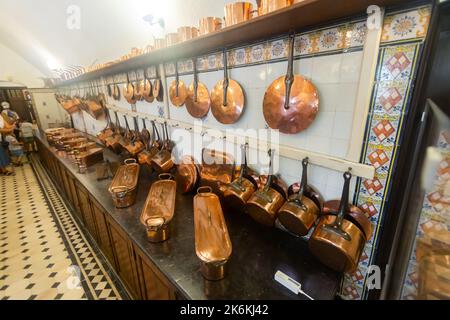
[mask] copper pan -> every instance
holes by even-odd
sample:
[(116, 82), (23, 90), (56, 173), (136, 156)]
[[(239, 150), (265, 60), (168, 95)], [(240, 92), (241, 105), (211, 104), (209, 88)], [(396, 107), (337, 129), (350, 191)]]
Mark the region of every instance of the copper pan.
[(143, 87), (140, 86), (141, 81), (138, 81), (137, 71), (134, 71), (135, 79), (134, 84), (133, 82), (134, 94), (134, 98), (137, 102), (138, 101), (142, 100), (143, 91)]
[(199, 20), (199, 36), (207, 34), (220, 30), (222, 27), (222, 20), (221, 18), (213, 17), (204, 17)]
[(123, 96), (129, 104), (135, 104), (136, 102), (136, 100), (134, 96), (134, 87), (132, 83), (129, 79), (129, 75), (128, 72), (126, 73), (127, 81), (124, 85), (122, 90), (122, 94)]
[(224, 48), (223, 55), (224, 79), (219, 81), (215, 86), (211, 92), (211, 110), (214, 117), (222, 124), (231, 124), (237, 122), (243, 113), (245, 105), (245, 99), (243, 90), (239, 83), (234, 80), (228, 78), (227, 56), (227, 52)]
[(113, 135), (110, 136), (105, 139), (105, 143), (106, 147), (116, 153), (120, 153), (121, 149), (121, 143), (120, 145), (121, 135), (121, 131), (119, 119), (116, 111), (115, 114), (116, 123), (114, 126), (114, 131)]
[(146, 126), (145, 119), (142, 119), (143, 126), (140, 132), (140, 139), (144, 146), (144, 147), (143, 151), (139, 153), (137, 158), (140, 165), (141, 164), (146, 164), (150, 155), (149, 152), (149, 146), (151, 137), (150, 133), (147, 129)]
[[(357, 206), (349, 203), (348, 206), (349, 209), (345, 218), (355, 224), (363, 231), (367, 241), (371, 240), (373, 230), (372, 226), (368, 217), (364, 213), (364, 211)], [(328, 215), (328, 214), (337, 215), (339, 211), (340, 200), (330, 200), (326, 202), (325, 201), (323, 209), (323, 214)]]
[(174, 166), (174, 162), (172, 156), (172, 143), (170, 140), (168, 132), (167, 123), (165, 122), (163, 126), (163, 134), (165, 134), (165, 140), (163, 144), (162, 149), (151, 159), (151, 163), (156, 172), (161, 173), (166, 173), (170, 171)]
[(114, 100), (119, 101), (121, 96), (120, 90), (118, 85), (117, 84), (116, 82), (115, 84), (114, 78), (113, 76), (112, 92), (112, 96)]
[(259, 15), (263, 15), (289, 6), (293, 3), (293, 0), (261, 0), (261, 3), (258, 9), (259, 13)]
[(198, 29), (194, 27), (186, 26), (182, 26), (184, 27), (180, 27), (177, 29), (178, 39), (181, 42), (187, 41), (195, 38), (198, 37)]
[(147, 69), (148, 68), (144, 69), (144, 78), (140, 83), (140, 90), (142, 93), (142, 98), (147, 102), (151, 103), (154, 101), (153, 90), (152, 82), (148, 79), (147, 74)]
[(138, 183), (139, 175), (140, 168), (135, 159), (126, 159), (123, 165), (119, 167), (110, 185), (108, 190), (111, 195), (115, 205), (118, 208), (123, 208), (128, 207), (134, 204), (136, 199), (136, 188)]
[(158, 39), (154, 39), (154, 46), (155, 50), (162, 49), (166, 47), (166, 39), (164, 38), (156, 38)]
[(366, 237), (363, 231), (355, 224), (346, 218), (349, 211), (348, 205), (349, 191), (351, 175), (348, 171), (344, 175), (345, 182), (337, 216), (332, 214), (322, 216), (317, 225), (309, 240), (309, 247), (312, 253), (323, 263), (334, 270), (341, 272), (346, 272), (351, 273), (355, 271), (366, 242)]
[(156, 68), (156, 78), (153, 83), (153, 96), (158, 102), (162, 102), (163, 100), (163, 96), (164, 94), (161, 79), (159, 75), (158, 66)]
[(293, 70), (293, 60), (294, 44), (295, 34), (289, 35), (289, 49), (287, 74), (273, 81), (266, 91), (263, 102), (263, 111), (264, 117), (268, 125), (273, 129), (278, 129), (281, 133), (294, 134), (302, 131), (309, 127), (316, 117), (319, 107), (319, 101), (317, 89), (311, 82), (298, 75), (294, 75)]
[(219, 280), (225, 277), (227, 263), (232, 253), (232, 246), (220, 202), (218, 196), (213, 193), (210, 187), (202, 187), (198, 189), (197, 194), (194, 198), (193, 203), (194, 211), (195, 245), (196, 254), (201, 262), (201, 272), (204, 277), (209, 280)]
[(241, 146), (241, 154), (242, 158), (239, 177), (231, 183), (225, 187), (224, 194), (225, 203), (234, 210), (238, 211), (242, 211), (247, 207), (245, 206), (251, 195), (258, 189), (258, 185), (254, 178), (250, 175), (248, 170), (247, 163), (248, 143)]
[(193, 70), (194, 78), (193, 82), (189, 87), (187, 91), (186, 108), (190, 115), (196, 118), (202, 118), (206, 116), (210, 108), (211, 102), (208, 90), (204, 84), (198, 81), (198, 76), (196, 64), (196, 59), (193, 59)]
[(253, 7), (252, 3), (248, 2), (235, 2), (226, 4), (224, 8), (225, 14), (225, 23), (226, 27), (230, 27), (230, 26), (244, 22), (249, 20), (251, 16), (250, 12), (251, 12)]
[(144, 151), (140, 153), (139, 158), (139, 163), (145, 163), (149, 165), (151, 169), (152, 167), (152, 160), (155, 156), (160, 150), (161, 144), (159, 133), (156, 128), (154, 121), (152, 121), (152, 133)]
[(195, 159), (191, 156), (186, 155), (182, 157), (180, 162), (177, 166), (177, 171), (175, 175), (175, 180), (177, 183), (177, 189), (182, 193), (187, 193), (193, 190), (197, 184), (199, 179), (197, 167), (195, 163)]
[(171, 221), (172, 221), (175, 209), (176, 187), (176, 182), (171, 174), (164, 173), (159, 175), (159, 180), (153, 183), (150, 189), (144, 206), (141, 212), (140, 219), (141, 223), (146, 227), (147, 237), (150, 242), (161, 242), (167, 240), (170, 235), (170, 231), (169, 226)]
[(114, 131), (110, 115), (109, 111), (106, 107), (105, 110), (105, 111), (107, 123), (106, 127), (102, 130), (101, 130), (99, 134), (97, 134), (97, 138), (104, 144), (106, 144), (106, 139), (110, 137), (114, 134)]
[(177, 107), (183, 106), (185, 102), (187, 97), (187, 90), (185, 85), (183, 81), (179, 80), (178, 65), (177, 61), (174, 62), (175, 66), (175, 79), (171, 84), (169, 90), (169, 94), (170, 100), (173, 105)]
[(273, 187), (272, 183), (274, 175), (273, 174), (273, 164), (274, 150), (269, 150), (270, 163), (269, 166), (269, 174), (268, 179), (264, 188), (256, 191), (250, 198), (247, 202), (247, 209), (250, 216), (256, 221), (264, 225), (272, 227), (275, 222), (277, 213), (285, 201), (285, 197)]
[(291, 195), (288, 200), (280, 209), (278, 213), (278, 218), (281, 224), (289, 231), (299, 236), (305, 236), (314, 225), (320, 213), (320, 209), (312, 199), (307, 195), (306, 188), (308, 184), (307, 179), (307, 172), (308, 160), (306, 157), (302, 162), (302, 178), (299, 192)]
[(224, 190), (226, 186), (234, 180), (235, 162), (232, 156), (224, 152), (205, 148), (202, 151), (202, 157), (201, 166), (199, 166), (200, 186), (208, 186), (212, 188), (213, 192), (222, 197)]
[(140, 136), (137, 121), (137, 117), (133, 117), (134, 125), (134, 130), (130, 130), (129, 139), (129, 143), (125, 145), (125, 148), (132, 157), (136, 157), (140, 152), (144, 150), (145, 147), (140, 138)]

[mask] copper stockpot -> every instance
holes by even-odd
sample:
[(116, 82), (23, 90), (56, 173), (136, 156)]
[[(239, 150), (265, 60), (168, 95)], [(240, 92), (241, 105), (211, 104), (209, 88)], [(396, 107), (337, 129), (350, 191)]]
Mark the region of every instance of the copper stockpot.
[(195, 246), (196, 254), (201, 261), (201, 272), (204, 278), (211, 280), (219, 280), (225, 277), (227, 263), (232, 253), (232, 246), (220, 202), (218, 196), (213, 193), (211, 187), (200, 187), (193, 201), (194, 213), (195, 241)]
[(261, 3), (258, 9), (259, 15), (263, 15), (289, 6), (293, 4), (293, 0), (261, 0)]
[(196, 64), (196, 59), (193, 59), (193, 69), (194, 79), (192, 83), (187, 90), (187, 95), (185, 103), (186, 104), (186, 108), (190, 115), (196, 118), (202, 118), (206, 116), (210, 109), (211, 101), (208, 90), (204, 84), (198, 81), (198, 76)]
[(249, 174), (247, 164), (247, 159), (248, 145), (247, 143), (241, 146), (241, 154), (242, 158), (240, 172), (238, 178), (224, 188), (224, 195), (225, 203), (231, 208), (238, 211), (243, 211), (246, 207), (247, 200), (250, 198), (253, 193), (257, 190), (258, 186), (253, 176)]
[(344, 175), (345, 182), (339, 207), (339, 211), (337, 215), (325, 215), (321, 217), (308, 242), (310, 250), (320, 261), (329, 267), (339, 272), (346, 272), (351, 273), (355, 271), (366, 242), (366, 237), (361, 229), (356, 224), (345, 218), (349, 211), (348, 204), (349, 190), (351, 175), (348, 171)]
[(319, 99), (316, 87), (309, 81), (299, 75), (294, 75), (293, 71), (294, 45), (295, 34), (289, 34), (289, 49), (287, 74), (273, 81), (266, 91), (264, 96), (263, 105), (263, 113), (266, 121), (270, 128), (279, 130), (280, 132), (288, 134), (294, 134), (302, 131), (309, 127), (314, 120), (319, 109)]
[(202, 162), (200, 167), (199, 165), (200, 186), (208, 186), (212, 188), (212, 191), (220, 196), (222, 196), (225, 187), (234, 180), (235, 162), (231, 155), (223, 152), (206, 148), (202, 150)]
[(195, 163), (195, 159), (191, 156), (186, 155), (182, 157), (180, 162), (177, 166), (177, 171), (175, 175), (175, 180), (177, 183), (177, 188), (181, 193), (185, 193), (189, 192), (193, 190), (197, 184), (199, 179), (198, 171), (197, 167)]
[(178, 67), (178, 63), (176, 61), (175, 64), (175, 79), (171, 84), (169, 90), (169, 97), (172, 104), (177, 107), (184, 105), (187, 97), (188, 96), (186, 87), (183, 81), (179, 79)]
[(264, 225), (272, 227), (275, 222), (277, 213), (285, 201), (285, 196), (274, 188), (273, 181), (273, 164), (274, 150), (269, 150), (270, 163), (268, 179), (264, 188), (256, 191), (250, 198), (247, 202), (247, 209), (250, 216), (256, 221)]
[(167, 123), (165, 121), (163, 128), (163, 134), (165, 134), (165, 140), (163, 144), (162, 148), (151, 160), (151, 164), (155, 171), (159, 173), (166, 173), (170, 171), (174, 166), (174, 162), (172, 156), (172, 145), (171, 147), (172, 142), (170, 140), (167, 127)]
[(281, 207), (278, 213), (278, 218), (281, 224), (289, 231), (299, 236), (305, 236), (314, 225), (320, 213), (320, 209), (312, 199), (308, 196), (308, 192), (306, 190), (308, 185), (307, 178), (307, 172), (308, 160), (306, 157), (302, 162), (302, 178), (299, 191), (295, 194), (293, 194), (289, 197), (287, 202)]
[(198, 37), (198, 28), (188, 26), (178, 27), (177, 32), (179, 41), (182, 42), (190, 40), (195, 38)]
[(166, 36), (166, 45), (167, 47), (172, 46), (178, 43), (179, 43), (179, 38), (177, 33), (167, 33)]
[(221, 18), (213, 17), (204, 17), (199, 20), (199, 36), (207, 34), (220, 30), (222, 27), (222, 20)]
[(136, 199), (136, 189), (138, 181), (139, 175), (139, 164), (137, 164), (135, 159), (129, 159), (125, 160), (123, 165), (119, 167), (114, 177), (108, 190), (112, 197), (114, 203), (117, 208), (123, 208), (128, 207), (134, 204)]
[(140, 219), (141, 223), (146, 227), (148, 240), (152, 242), (161, 242), (167, 240), (170, 235), (170, 231), (169, 226), (171, 221), (172, 221), (175, 209), (176, 187), (176, 183), (173, 176), (170, 174), (165, 173), (159, 175), (159, 180), (152, 184), (146, 199), (145, 204), (141, 212)]
[(252, 3), (248, 2), (235, 2), (226, 4), (224, 8), (225, 14), (225, 26), (227, 27), (244, 22), (249, 20), (251, 16), (250, 12), (251, 12), (253, 7)]
[(227, 52), (224, 48), (223, 55), (224, 79), (219, 81), (215, 86), (211, 92), (211, 110), (214, 117), (222, 124), (231, 124), (237, 122), (242, 115), (245, 105), (245, 98), (243, 90), (239, 83), (233, 79), (229, 79), (227, 63)]
[(166, 39), (164, 38), (156, 38), (158, 39), (154, 39), (154, 46), (155, 50), (162, 49), (166, 47)]

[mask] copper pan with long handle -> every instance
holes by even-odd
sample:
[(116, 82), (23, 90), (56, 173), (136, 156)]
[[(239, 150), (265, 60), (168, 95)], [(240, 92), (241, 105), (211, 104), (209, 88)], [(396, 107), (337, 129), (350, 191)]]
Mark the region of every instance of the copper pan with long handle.
[(171, 84), (169, 90), (169, 97), (172, 104), (177, 107), (180, 107), (185, 104), (185, 103), (187, 96), (187, 90), (185, 85), (183, 81), (179, 79), (178, 66), (178, 64), (176, 60), (174, 64), (175, 66), (175, 79)]
[(295, 34), (291, 33), (289, 37), (288, 66), (286, 75), (278, 78), (269, 86), (265, 93), (263, 103), (263, 114), (266, 121), (270, 128), (277, 129), (282, 133), (291, 134), (299, 133), (309, 127), (315, 119), (319, 109), (319, 99), (316, 87), (308, 80), (299, 75), (294, 75), (293, 68)]
[(142, 98), (147, 102), (151, 103), (153, 102), (155, 98), (153, 95), (153, 87), (152, 83), (148, 78), (147, 72), (147, 68), (145, 68), (143, 72), (144, 72), (144, 79), (141, 81), (139, 86), (142, 88)]
[(134, 97), (136, 101), (138, 101), (142, 100), (143, 96), (143, 87), (140, 85), (142, 81), (140, 81), (139, 82), (138, 77), (136, 69), (134, 72), (135, 78), (134, 85), (133, 83), (134, 93)]
[(245, 105), (245, 98), (243, 90), (239, 83), (228, 76), (227, 55), (227, 50), (223, 48), (223, 57), (224, 79), (219, 81), (215, 86), (211, 92), (211, 110), (214, 117), (222, 124), (231, 124), (237, 122), (242, 115)]
[(299, 236), (305, 236), (314, 225), (319, 216), (320, 210), (316, 203), (312, 200), (307, 189), (308, 184), (307, 179), (307, 173), (308, 159), (306, 158), (302, 160), (302, 177), (299, 191), (295, 194), (293, 194), (289, 197), (287, 202), (281, 207), (278, 213), (278, 218), (280, 222), (287, 230)]
[(337, 215), (331, 214), (322, 216), (308, 241), (310, 250), (320, 261), (334, 270), (341, 272), (346, 272), (353, 273), (356, 269), (366, 242), (366, 236), (361, 228), (346, 217), (349, 211), (348, 202), (351, 176), (350, 172), (344, 172), (344, 185), (341, 199)]
[(127, 81), (124, 85), (122, 90), (122, 94), (126, 100), (129, 104), (135, 104), (136, 102), (136, 100), (134, 94), (134, 87), (132, 82), (130, 81), (128, 72), (127, 71), (126, 76)]
[(193, 70), (194, 80), (190, 85), (187, 92), (186, 104), (186, 108), (190, 115), (195, 118), (202, 118), (206, 116), (210, 108), (211, 102), (208, 90), (205, 85), (198, 80), (198, 74), (196, 64), (196, 59), (193, 59)]
[(158, 102), (162, 102), (163, 100), (163, 91), (162, 82), (159, 74), (158, 65), (156, 68), (156, 78), (153, 83), (153, 96)]

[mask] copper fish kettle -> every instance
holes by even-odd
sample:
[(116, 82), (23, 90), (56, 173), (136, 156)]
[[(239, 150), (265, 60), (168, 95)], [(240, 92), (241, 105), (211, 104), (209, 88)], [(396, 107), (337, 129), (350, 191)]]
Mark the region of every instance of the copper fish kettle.
[(139, 177), (140, 166), (137, 164), (135, 159), (129, 158), (124, 161), (124, 164), (119, 167), (114, 177), (108, 190), (112, 197), (114, 203), (117, 208), (123, 208), (131, 206), (135, 203), (137, 190), (136, 189)]

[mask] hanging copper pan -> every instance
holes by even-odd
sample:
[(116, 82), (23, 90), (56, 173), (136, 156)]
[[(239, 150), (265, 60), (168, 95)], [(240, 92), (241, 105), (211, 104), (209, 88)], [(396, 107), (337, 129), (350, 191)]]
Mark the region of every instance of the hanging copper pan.
[(132, 83), (129, 79), (129, 75), (130, 74), (126, 73), (127, 82), (124, 85), (122, 91), (122, 93), (124, 97), (129, 104), (135, 104), (136, 102), (136, 100), (134, 96), (134, 87)]
[(148, 78), (147, 73), (147, 68), (145, 68), (144, 71), (144, 79), (141, 81), (140, 86), (142, 89), (142, 98), (147, 102), (151, 103), (153, 102), (155, 97), (153, 95), (153, 87), (151, 82)]
[(263, 102), (263, 113), (266, 121), (270, 128), (279, 130), (280, 132), (288, 134), (294, 134), (302, 131), (309, 127), (316, 117), (319, 107), (319, 101), (317, 89), (311, 82), (298, 75), (294, 75), (293, 70), (294, 42), (295, 34), (290, 34), (289, 39), (288, 66), (286, 76), (280, 77), (273, 82), (266, 91)]
[(164, 140), (163, 145), (160, 151), (151, 159), (151, 163), (156, 172), (161, 173), (166, 173), (170, 171), (173, 167), (174, 163), (172, 155), (172, 142), (170, 139), (167, 126), (167, 122), (164, 122), (163, 129)]
[(179, 79), (178, 67), (178, 63), (176, 61), (174, 62), (175, 68), (175, 79), (171, 84), (170, 88), (169, 89), (169, 94), (170, 100), (173, 105), (177, 107), (183, 106), (185, 102), (187, 97), (187, 90), (185, 85), (183, 81)]
[(258, 185), (253, 176), (249, 174), (247, 163), (248, 143), (241, 146), (241, 154), (242, 158), (241, 163), (239, 177), (231, 183), (225, 187), (224, 194), (225, 203), (234, 210), (239, 211), (244, 211), (247, 202), (251, 196), (257, 189)]
[(177, 188), (181, 193), (185, 193), (189, 192), (194, 189), (197, 184), (199, 179), (197, 167), (195, 163), (195, 159), (191, 156), (186, 155), (182, 157), (180, 162), (177, 166), (177, 171), (175, 175), (175, 180), (177, 183)]
[(357, 266), (366, 242), (366, 236), (359, 226), (346, 218), (349, 211), (348, 203), (351, 174), (347, 171), (344, 175), (345, 182), (337, 216), (332, 214), (321, 217), (316, 227), (309, 240), (309, 247), (311, 251), (320, 261), (334, 270), (341, 272), (347, 272), (351, 273), (355, 271)]
[(143, 81), (139, 81), (138, 78), (137, 71), (134, 71), (135, 79), (134, 84), (133, 82), (134, 94), (134, 98), (137, 102), (138, 101), (142, 100), (143, 89), (140, 85), (140, 83)]
[(320, 209), (308, 194), (310, 193), (306, 190), (308, 185), (307, 178), (307, 172), (308, 160), (306, 157), (302, 162), (302, 177), (299, 192), (291, 195), (288, 200), (280, 209), (278, 213), (278, 218), (281, 224), (289, 231), (299, 236), (305, 236), (314, 225), (320, 213)]
[(217, 120), (218, 121), (223, 124), (231, 124), (237, 122), (244, 111), (245, 101), (244, 93), (239, 83), (234, 80), (228, 78), (227, 56), (227, 52), (224, 48), (223, 55), (224, 79), (219, 81), (212, 90), (211, 95), (211, 109), (212, 113)]
[(163, 100), (163, 89), (161, 80), (159, 75), (158, 66), (156, 68), (156, 78), (153, 83), (153, 96), (158, 102), (162, 102)]
[(189, 87), (187, 93), (186, 104), (186, 108), (190, 115), (195, 118), (202, 118), (206, 116), (210, 108), (211, 102), (208, 90), (204, 84), (198, 81), (198, 76), (196, 64), (196, 59), (193, 59), (193, 67), (194, 79), (193, 83)]
[(121, 96), (119, 87), (115, 81), (114, 80), (114, 75), (113, 77), (112, 96), (114, 100), (119, 101)]

